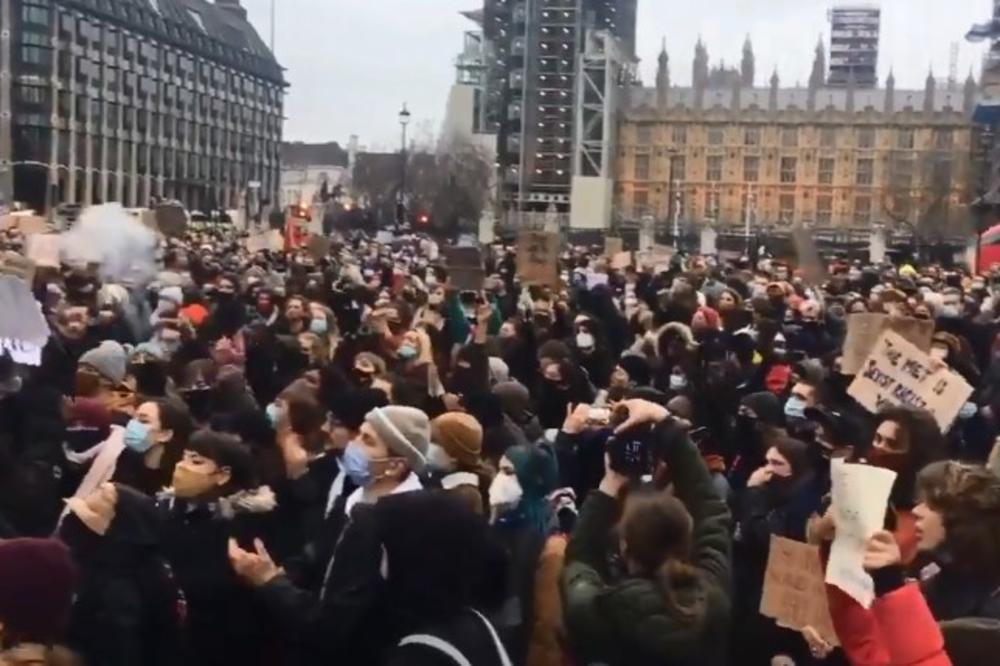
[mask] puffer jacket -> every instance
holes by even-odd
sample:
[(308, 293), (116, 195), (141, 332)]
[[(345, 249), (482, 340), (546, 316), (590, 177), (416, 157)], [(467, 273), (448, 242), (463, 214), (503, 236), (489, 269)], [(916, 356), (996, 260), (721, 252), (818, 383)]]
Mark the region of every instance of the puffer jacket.
[(592, 493), (584, 506), (566, 552), (566, 566), (562, 579), (563, 610), (569, 635), (579, 657), (612, 665), (650, 666), (721, 666), (725, 664), (731, 606), (729, 595), (731, 560), (730, 513), (725, 503), (714, 490), (710, 476), (698, 451), (686, 436), (665, 425), (655, 430), (655, 436), (664, 439), (662, 449), (675, 482), (676, 496), (684, 502), (694, 521), (692, 564), (700, 573), (699, 583), (672, 591), (680, 603), (689, 604), (700, 596), (704, 601), (704, 612), (690, 620), (671, 615), (657, 580), (641, 577), (629, 577), (612, 582), (606, 574), (606, 544), (619, 512), (617, 500), (599, 492)]

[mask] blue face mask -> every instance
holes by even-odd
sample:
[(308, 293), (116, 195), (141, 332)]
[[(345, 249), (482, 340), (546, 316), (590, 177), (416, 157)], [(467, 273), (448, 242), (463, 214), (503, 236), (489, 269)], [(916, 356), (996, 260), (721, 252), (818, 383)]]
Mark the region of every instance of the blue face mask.
[(322, 319), (312, 318), (310, 325), (310, 332), (311, 332), (317, 335), (326, 335), (328, 332), (328, 324), (326, 319)]
[(266, 406), (265, 412), (269, 422), (273, 428), (277, 428), (280, 417), (280, 410), (275, 403), (271, 403)]
[(404, 360), (410, 360), (416, 357), (419, 351), (412, 345), (403, 345), (398, 348), (397, 353), (398, 357)]
[(152, 446), (152, 442), (150, 436), (150, 427), (132, 418), (127, 425), (124, 436), (124, 444), (130, 449), (139, 453), (146, 453)]
[(787, 419), (804, 419), (806, 405), (804, 401), (792, 395), (786, 402), (784, 408), (784, 413)]
[(341, 465), (344, 472), (357, 487), (365, 487), (371, 483), (372, 479), (370, 468), (370, 459), (362, 446), (356, 442), (351, 441), (347, 446), (341, 460)]

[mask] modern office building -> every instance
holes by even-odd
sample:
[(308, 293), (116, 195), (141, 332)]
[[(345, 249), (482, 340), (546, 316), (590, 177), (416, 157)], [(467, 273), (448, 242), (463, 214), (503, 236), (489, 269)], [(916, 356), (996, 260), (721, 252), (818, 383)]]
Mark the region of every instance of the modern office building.
[(826, 84), (832, 87), (845, 87), (852, 81), (857, 88), (876, 88), (878, 81), (877, 76), (880, 30), (881, 11), (877, 6), (861, 5), (836, 6), (828, 12), (831, 26), (829, 72)]
[(83, 204), (116, 201), (130, 207), (144, 206), (156, 198), (179, 199), (192, 209), (237, 208), (247, 196), (251, 203), (278, 197), (283, 98), (286, 85), (281, 67), (250, 23), (239, 0), (27, 0), (0, 0), (0, 196), (37, 207), (65, 202)]
[[(684, 226), (708, 223), (722, 227), (786, 227), (799, 222), (822, 227), (867, 227), (873, 224), (907, 223), (941, 231), (962, 229), (954, 224), (964, 216), (973, 188), (971, 115), (979, 98), (978, 86), (971, 76), (959, 90), (941, 90), (930, 75), (923, 90), (897, 90), (891, 73), (883, 89), (827, 88), (816, 76), (808, 87), (782, 87), (776, 72), (767, 86), (746, 86), (735, 80), (727, 88), (710, 85), (707, 47), (698, 44), (692, 88), (671, 86), (667, 53), (662, 53), (656, 87), (635, 88), (622, 115), (616, 171), (616, 205), (620, 222), (638, 221), (648, 216), (667, 228), (676, 219)], [(822, 49), (818, 49), (816, 66), (822, 71)]]
[[(583, 56), (590, 47), (592, 59), (600, 59), (593, 50), (599, 46), (591, 36), (607, 34), (618, 44), (607, 48), (633, 56), (636, 30), (636, 0), (484, 0), (483, 29), (490, 55), (486, 73), (486, 118), (495, 125), (497, 133), (497, 154), (502, 208), (508, 212), (556, 210), (564, 214), (570, 207), (574, 179), (579, 162), (573, 158), (579, 147), (580, 129)], [(597, 105), (604, 103), (592, 99), (588, 104)]]

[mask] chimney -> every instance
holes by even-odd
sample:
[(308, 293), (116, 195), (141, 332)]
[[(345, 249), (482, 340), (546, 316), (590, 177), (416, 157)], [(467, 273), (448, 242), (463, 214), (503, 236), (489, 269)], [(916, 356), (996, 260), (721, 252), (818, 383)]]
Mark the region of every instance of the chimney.
[(246, 8), (242, 7), (240, 0), (215, 0), (215, 4), (221, 9), (223, 9), (232, 13), (244, 20), (248, 20), (248, 14)]

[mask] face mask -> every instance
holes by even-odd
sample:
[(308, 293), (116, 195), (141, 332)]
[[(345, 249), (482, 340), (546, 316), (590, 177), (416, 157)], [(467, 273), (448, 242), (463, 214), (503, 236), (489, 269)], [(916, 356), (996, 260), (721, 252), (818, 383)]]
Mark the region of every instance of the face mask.
[(373, 381), (373, 373), (367, 372), (362, 371), (357, 369), (353, 369), (353, 374), (357, 381), (359, 385), (366, 387), (371, 385)]
[(211, 415), (212, 411), (212, 402), (214, 395), (214, 390), (210, 387), (197, 387), (181, 391), (181, 396), (191, 412), (192, 416), (199, 421), (207, 421)]
[(404, 360), (409, 360), (414, 359), (418, 355), (418, 351), (415, 346), (406, 344), (399, 347), (397, 351), (398, 357)]
[(159, 345), (168, 355), (172, 355), (178, 351), (181, 345), (181, 341), (178, 339), (160, 339)]
[(489, 500), (490, 506), (499, 510), (508, 510), (517, 506), (523, 497), (523, 491), (516, 475), (501, 472), (495, 477), (490, 486), (489, 491)]
[(941, 308), (940, 312), (940, 316), (947, 318), (957, 318), (959, 315), (959, 311), (957, 306), (950, 305), (946, 305)]
[(578, 348), (589, 350), (595, 348), (595, 337), (591, 334), (586, 332), (582, 332), (576, 335), (576, 343)]
[(438, 283), (436, 275), (432, 274), (426, 274), (425, 285), (429, 288), (434, 288)]
[(372, 482), (372, 475), (370, 469), (370, 460), (367, 454), (361, 445), (356, 442), (350, 442), (346, 448), (341, 461), (342, 469), (355, 485), (359, 487), (366, 487)]
[(784, 413), (787, 419), (804, 419), (805, 417), (804, 410), (805, 412), (806, 405), (804, 401), (794, 396), (793, 397), (789, 397), (784, 406)]
[(681, 390), (686, 388), (688, 384), (687, 380), (685, 376), (681, 374), (671, 374), (669, 382), (670, 389), (676, 391)]
[(150, 436), (150, 427), (132, 418), (127, 425), (124, 436), (124, 443), (130, 449), (139, 453), (146, 453), (152, 446), (152, 442)]
[(315, 318), (311, 320), (310, 327), (310, 332), (311, 332), (317, 335), (326, 335), (328, 331), (328, 324), (326, 318), (319, 319)]
[(280, 419), (281, 411), (275, 403), (271, 403), (266, 406), (265, 412), (269, 422), (273, 428), (277, 428)]

